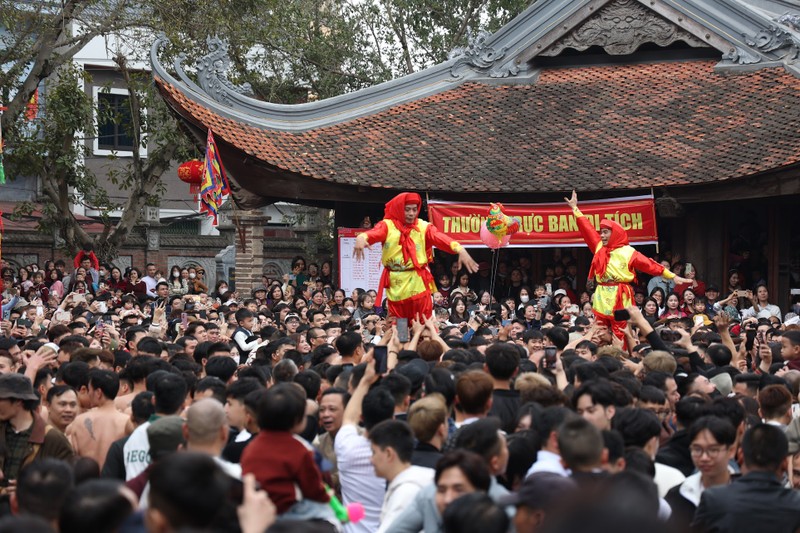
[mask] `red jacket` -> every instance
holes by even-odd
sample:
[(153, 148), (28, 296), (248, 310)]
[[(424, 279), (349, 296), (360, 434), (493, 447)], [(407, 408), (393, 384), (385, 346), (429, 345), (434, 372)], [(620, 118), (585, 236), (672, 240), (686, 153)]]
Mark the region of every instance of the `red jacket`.
[(302, 499), (307, 499), (327, 504), (329, 498), (324, 487), (321, 474), (314, 460), (313, 453), (301, 440), (290, 433), (261, 430), (258, 434), (247, 446), (242, 453), (241, 464), (243, 474), (253, 473), (263, 490), (265, 490), (277, 508), (278, 514), (283, 514), (299, 501), (298, 494), (302, 494)]

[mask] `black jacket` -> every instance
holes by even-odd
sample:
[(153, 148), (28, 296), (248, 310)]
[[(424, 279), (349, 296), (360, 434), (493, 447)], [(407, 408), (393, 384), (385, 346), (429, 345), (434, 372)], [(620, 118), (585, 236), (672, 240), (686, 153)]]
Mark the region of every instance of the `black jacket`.
[(730, 533), (755, 533), (759, 532), (780, 533), (793, 533), (800, 528), (800, 493), (784, 487), (773, 473), (756, 471), (744, 475), (729, 485), (710, 488), (703, 493), (692, 524), (693, 530), (699, 532)]
[(495, 389), (492, 396), (493, 400), (492, 407), (487, 416), (493, 416), (498, 417), (501, 421), (501, 429), (509, 434), (514, 433), (516, 429), (517, 420), (520, 403), (520, 399), (519, 392), (514, 390), (507, 390)]
[(679, 429), (672, 435), (667, 443), (658, 450), (656, 457), (656, 462), (670, 466), (677, 469), (687, 477), (695, 471), (695, 467), (692, 460), (689, 447), (691, 443), (689, 437), (688, 429)]
[(417, 466), (435, 469), (436, 463), (443, 456), (442, 452), (432, 445), (428, 443), (418, 442), (414, 449), (412, 457), (411, 464)]

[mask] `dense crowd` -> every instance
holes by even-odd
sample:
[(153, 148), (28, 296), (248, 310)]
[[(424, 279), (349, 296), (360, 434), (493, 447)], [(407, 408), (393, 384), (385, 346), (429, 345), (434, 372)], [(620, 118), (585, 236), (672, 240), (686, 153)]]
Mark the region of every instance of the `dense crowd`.
[(3, 283), (0, 358), (0, 532), (223, 531), (345, 531), (353, 533), (668, 531), (797, 531), (800, 525), (800, 319), (797, 308), (774, 305), (758, 269), (736, 268), (724, 280), (701, 280), (694, 265), (668, 253), (655, 259), (692, 283), (679, 285), (660, 277), (639, 280), (622, 340), (593, 320), (590, 285), (579, 279), (576, 260), (560, 250), (540, 272), (523, 252), (501, 257), (495, 269), (484, 261), (474, 275), (441, 261), (434, 262), (433, 316), (417, 318), (406, 333), (375, 299), (375, 290), (336, 288), (331, 263), (309, 264), (299, 256), (281, 279), (267, 277), (247, 295), (221, 280), (209, 288), (202, 268), (147, 264), (144, 270), (102, 264), (87, 250), (71, 260), (0, 269)]

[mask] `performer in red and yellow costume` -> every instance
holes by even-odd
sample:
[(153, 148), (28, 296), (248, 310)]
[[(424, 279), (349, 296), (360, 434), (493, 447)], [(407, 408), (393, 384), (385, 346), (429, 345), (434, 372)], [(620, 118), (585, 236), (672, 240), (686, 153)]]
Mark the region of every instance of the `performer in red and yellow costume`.
[(422, 204), (420, 195), (416, 193), (400, 193), (385, 205), (384, 219), (378, 222), (375, 227), (357, 236), (354, 252), (354, 259), (362, 261), (364, 248), (379, 242), (383, 243), (382, 254), (383, 272), (377, 292), (376, 303), (381, 303), (383, 290), (387, 289), (388, 315), (413, 321), (417, 316), (430, 317), (432, 313), (432, 293), (437, 289), (428, 265), (432, 260), (432, 246), (436, 247), (449, 253), (458, 254), (459, 268), (464, 268), (473, 273), (479, 269), (477, 264), (460, 244), (438, 230), (435, 226), (417, 217)]
[(628, 322), (614, 320), (614, 311), (624, 309), (634, 303), (634, 293), (631, 283), (635, 282), (637, 270), (655, 276), (661, 276), (667, 279), (674, 279), (676, 283), (684, 283), (690, 281), (676, 275), (668, 269), (637, 251), (629, 245), (627, 232), (622, 226), (613, 220), (605, 219), (600, 222), (600, 233), (598, 234), (593, 224), (582, 214), (577, 205), (577, 194), (573, 190), (572, 197), (564, 199), (573, 210), (581, 236), (594, 254), (588, 278), (594, 278), (597, 284), (592, 301), (593, 309), (597, 322), (608, 326), (616, 337), (624, 339), (623, 330)]

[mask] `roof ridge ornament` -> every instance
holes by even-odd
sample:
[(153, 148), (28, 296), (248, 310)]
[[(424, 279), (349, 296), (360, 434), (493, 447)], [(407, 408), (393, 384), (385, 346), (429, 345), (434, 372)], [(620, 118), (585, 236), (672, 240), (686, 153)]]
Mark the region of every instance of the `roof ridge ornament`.
[(569, 32), (540, 53), (543, 56), (559, 56), (567, 47), (582, 52), (593, 46), (598, 46), (610, 55), (628, 55), (634, 53), (642, 44), (651, 43), (664, 47), (681, 40), (693, 48), (710, 46), (709, 44), (657, 12), (643, 5), (638, 0), (613, 0), (597, 10), (595, 14), (585, 19)]
[(471, 70), (482, 72), (493, 78), (503, 78), (517, 75), (521, 69), (513, 61), (503, 65), (501, 60), (505, 58), (508, 48), (504, 47), (497, 50), (488, 44), (492, 35), (489, 31), (482, 30), (469, 39), (467, 47), (459, 47), (452, 50), (448, 56), (448, 60), (457, 59), (449, 69), (453, 78), (462, 78)]
[[(233, 106), (236, 99), (233, 95), (240, 95), (251, 96), (253, 93), (251, 85), (247, 83), (237, 86), (228, 79), (227, 75), (231, 62), (228, 52), (229, 44), (216, 36), (208, 36), (206, 40), (209, 52), (197, 60), (195, 66), (197, 73), (197, 82), (202, 90), (214, 100), (228, 106)], [(190, 86), (198, 87), (188, 75), (183, 67), (183, 63), (187, 57), (185, 53), (180, 53), (174, 61), (174, 67), (180, 78)]]
[(796, 60), (800, 54), (800, 43), (794, 35), (783, 26), (787, 26), (793, 30), (797, 30), (800, 23), (800, 15), (787, 13), (776, 20), (777, 24), (772, 24), (766, 29), (760, 31), (751, 37), (745, 36), (745, 41), (747, 45), (766, 53), (775, 52), (786, 49), (786, 51), (780, 59), (792, 61)]
[(248, 83), (237, 86), (227, 79), (227, 75), (231, 62), (228, 52), (230, 45), (216, 36), (208, 36), (206, 41), (210, 52), (197, 61), (198, 79), (201, 87), (213, 98), (217, 101), (229, 105), (233, 105), (233, 100), (230, 96), (230, 92), (241, 95), (252, 95), (252, 86)]

